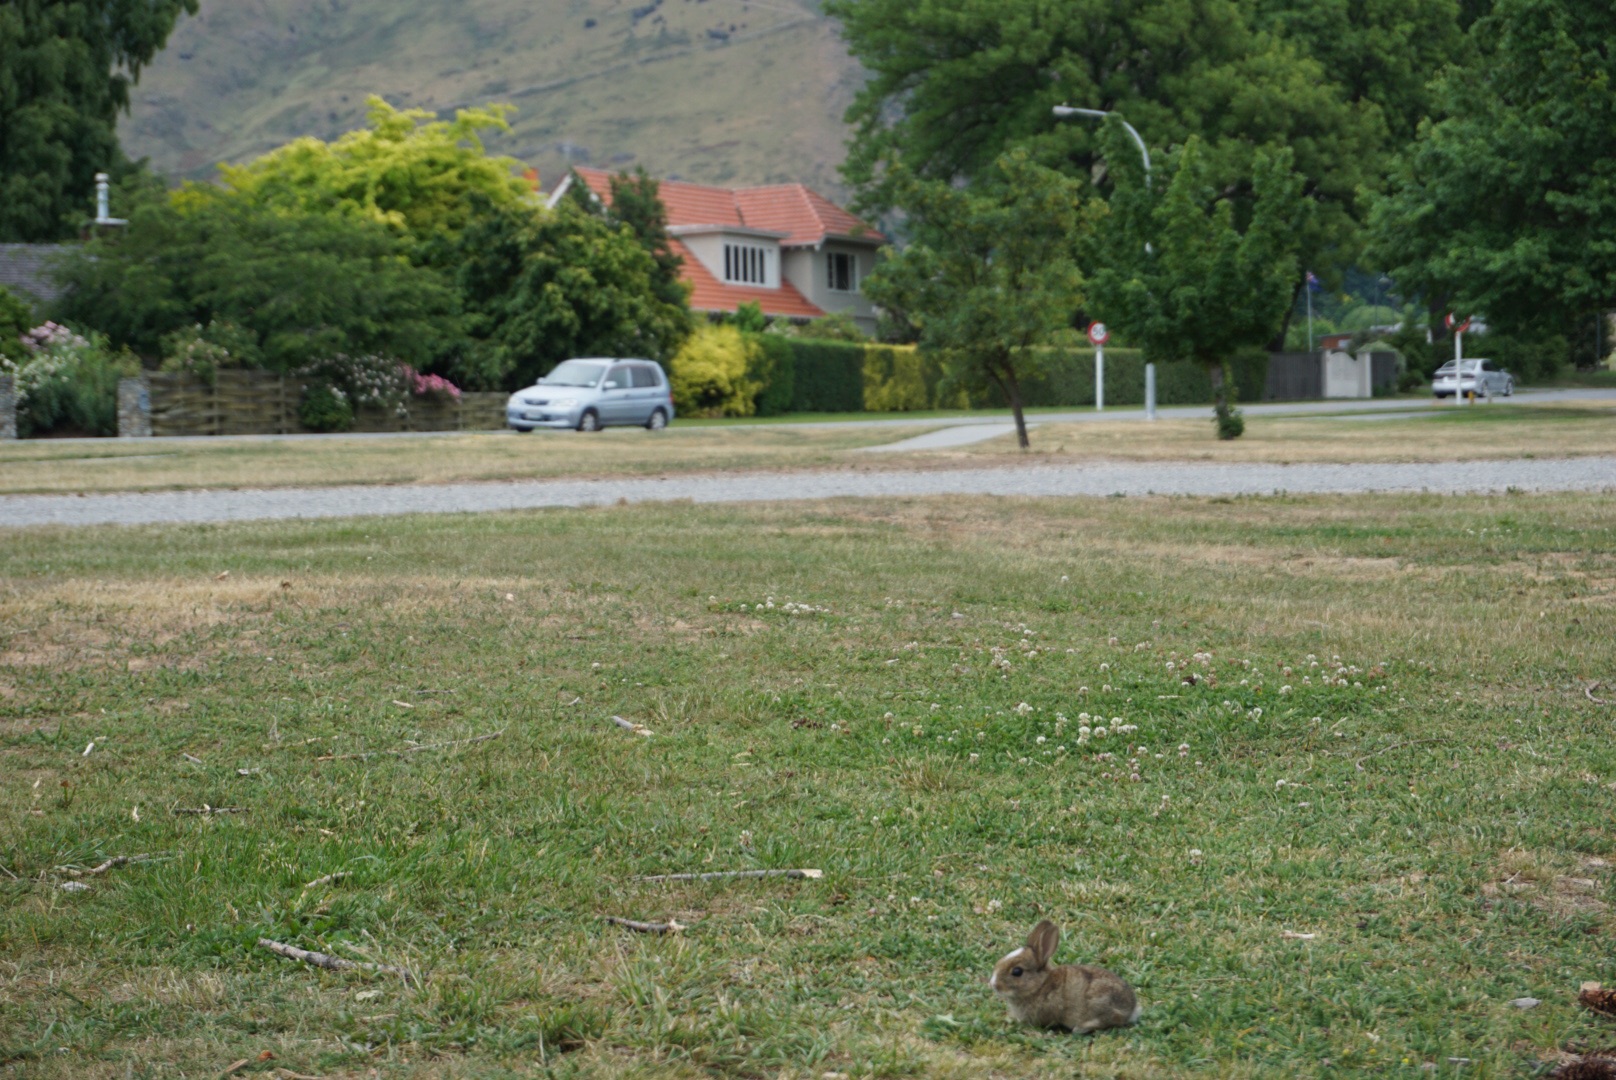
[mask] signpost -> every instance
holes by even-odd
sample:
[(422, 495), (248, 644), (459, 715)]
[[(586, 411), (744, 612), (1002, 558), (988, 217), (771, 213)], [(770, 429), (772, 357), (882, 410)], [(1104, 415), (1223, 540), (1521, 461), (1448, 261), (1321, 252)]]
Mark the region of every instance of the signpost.
[(1097, 411), (1104, 409), (1104, 346), (1110, 338), (1105, 324), (1098, 322), (1092, 322), (1087, 329), (1087, 336), (1096, 349), (1095, 358), (1095, 394)]
[[(1446, 327), (1455, 333), (1454, 373), (1454, 395), (1456, 404), (1464, 404), (1461, 388), (1462, 362), (1463, 358), (1462, 344), (1464, 332), (1470, 327), (1472, 319), (1468, 318), (1460, 320), (1451, 311), (1445, 318)], [(1479, 384), (1479, 372), (1476, 380)]]

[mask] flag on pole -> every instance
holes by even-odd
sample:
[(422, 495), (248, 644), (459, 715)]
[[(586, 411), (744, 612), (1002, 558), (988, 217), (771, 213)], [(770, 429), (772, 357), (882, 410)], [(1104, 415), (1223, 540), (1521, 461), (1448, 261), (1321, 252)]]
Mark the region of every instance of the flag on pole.
[(1310, 292), (1318, 292), (1322, 290), (1322, 284), (1313, 272), (1309, 271), (1306, 275), (1306, 281), (1307, 287)]

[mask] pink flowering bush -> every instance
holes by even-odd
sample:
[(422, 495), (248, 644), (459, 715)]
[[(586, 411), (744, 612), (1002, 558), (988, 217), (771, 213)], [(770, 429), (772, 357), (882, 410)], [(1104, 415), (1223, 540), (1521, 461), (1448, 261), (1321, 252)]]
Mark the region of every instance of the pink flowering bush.
[(407, 365), (403, 367), (414, 396), (443, 401), (459, 401), (461, 394), (460, 388), (450, 381), (440, 376), (433, 374), (423, 375)]

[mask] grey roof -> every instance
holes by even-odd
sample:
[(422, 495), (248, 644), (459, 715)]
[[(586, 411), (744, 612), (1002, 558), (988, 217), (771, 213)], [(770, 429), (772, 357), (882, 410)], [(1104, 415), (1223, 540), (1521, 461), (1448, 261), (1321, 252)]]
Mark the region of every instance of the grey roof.
[(55, 282), (51, 273), (53, 261), (71, 250), (67, 245), (37, 244), (0, 244), (0, 285), (17, 294), (33, 298), (37, 302), (51, 302), (58, 298), (62, 291)]

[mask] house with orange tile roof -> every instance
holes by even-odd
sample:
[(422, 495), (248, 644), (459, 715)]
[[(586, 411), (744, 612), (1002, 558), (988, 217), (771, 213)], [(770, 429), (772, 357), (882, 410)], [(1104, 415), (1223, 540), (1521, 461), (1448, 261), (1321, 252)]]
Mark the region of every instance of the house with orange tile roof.
[[(707, 313), (734, 313), (743, 303), (756, 302), (767, 316), (803, 322), (831, 313), (848, 313), (867, 334), (876, 332), (876, 310), (861, 292), (861, 283), (872, 270), (885, 237), (855, 216), (799, 183), (733, 189), (676, 181), (660, 181), (659, 193), (666, 210), (673, 251), (683, 259), (681, 274), (691, 287), (690, 308)], [(577, 166), (549, 197), (552, 208), (565, 195), (577, 177), (602, 204), (610, 205), (610, 171)]]

